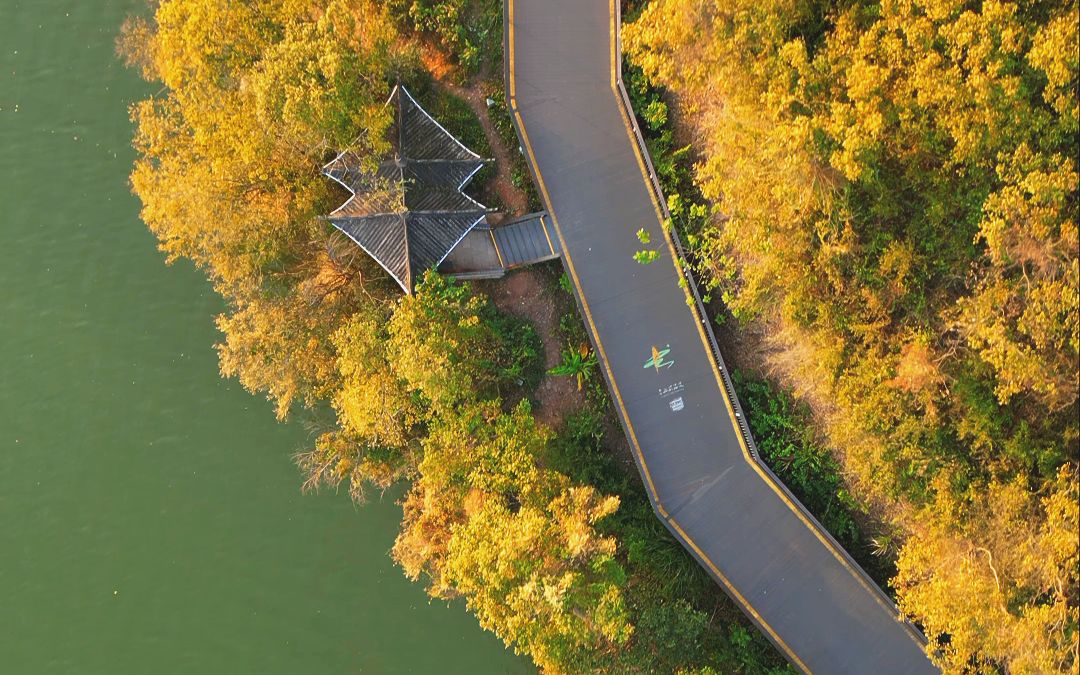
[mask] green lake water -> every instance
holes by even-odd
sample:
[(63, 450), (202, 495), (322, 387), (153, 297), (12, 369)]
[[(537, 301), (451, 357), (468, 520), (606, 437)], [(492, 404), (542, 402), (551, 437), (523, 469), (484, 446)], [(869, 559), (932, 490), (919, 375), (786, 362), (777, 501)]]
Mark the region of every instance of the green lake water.
[(419, 585), (409, 583), (387, 557), (401, 512), (390, 496), (358, 510), (341, 494), (299, 495), (299, 477), (289, 457), (309, 440), (299, 424), (277, 425), (268, 403), (217, 377), (213, 317), (222, 307), (203, 278), (186, 263), (166, 268), (126, 183), (132, 159), (127, 105), (152, 90), (114, 60), (113, 41), (123, 15), (142, 6), (140, 0), (0, 0), (0, 673), (103, 673), (111, 675), (162, 673), (522, 673), (532, 671), (458, 605), (430, 604)]

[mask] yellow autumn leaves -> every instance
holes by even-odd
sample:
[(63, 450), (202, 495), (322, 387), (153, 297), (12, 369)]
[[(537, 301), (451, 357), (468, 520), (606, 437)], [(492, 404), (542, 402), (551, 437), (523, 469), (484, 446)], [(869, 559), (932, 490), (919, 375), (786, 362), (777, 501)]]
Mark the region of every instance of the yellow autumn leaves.
[(698, 153), (696, 183), (727, 217), (694, 238), (705, 283), (722, 289), (737, 317), (764, 321), (774, 367), (815, 404), (821, 428), (837, 448), (855, 492), (909, 536), (898, 558), (898, 602), (928, 631), (937, 660), (951, 672), (1004, 666), (1014, 673), (1075, 669), (1080, 625), (1076, 497), (1080, 368), (1080, 280), (1077, 176), (1078, 80), (1077, 4), (1068, 0), (1038, 6), (992, 0), (975, 4), (951, 0), (885, 0), (878, 5), (698, 0), (655, 0), (623, 34), (630, 61), (673, 92), (692, 128)]

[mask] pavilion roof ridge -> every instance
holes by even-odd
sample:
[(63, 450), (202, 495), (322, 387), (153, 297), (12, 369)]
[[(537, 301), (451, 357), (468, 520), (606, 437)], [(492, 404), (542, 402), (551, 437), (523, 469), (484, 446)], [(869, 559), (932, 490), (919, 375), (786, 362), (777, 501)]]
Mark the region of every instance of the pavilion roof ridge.
[(419, 273), (442, 262), (476, 225), (483, 221), (492, 210), (465, 193), (464, 189), (487, 162), (450, 133), (421, 106), (404, 85), (396, 84), (386, 102), (396, 106), (392, 137), (393, 155), (381, 161), (375, 171), (365, 167), (362, 158), (351, 148), (344, 149), (322, 167), (322, 173), (344, 187), (350, 194), (349, 198), (330, 214), (328, 220), (378, 262), (406, 292), (410, 293)]

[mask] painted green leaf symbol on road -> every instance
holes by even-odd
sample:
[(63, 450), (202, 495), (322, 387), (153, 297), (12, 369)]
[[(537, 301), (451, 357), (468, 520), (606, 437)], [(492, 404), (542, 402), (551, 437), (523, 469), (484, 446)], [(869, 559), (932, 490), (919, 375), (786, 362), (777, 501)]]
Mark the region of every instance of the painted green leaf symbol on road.
[(665, 360), (671, 350), (670, 345), (666, 345), (664, 349), (660, 349), (656, 346), (652, 346), (651, 351), (651, 356), (644, 364), (644, 369), (653, 368), (658, 372), (662, 368), (669, 368), (674, 365), (674, 360)]

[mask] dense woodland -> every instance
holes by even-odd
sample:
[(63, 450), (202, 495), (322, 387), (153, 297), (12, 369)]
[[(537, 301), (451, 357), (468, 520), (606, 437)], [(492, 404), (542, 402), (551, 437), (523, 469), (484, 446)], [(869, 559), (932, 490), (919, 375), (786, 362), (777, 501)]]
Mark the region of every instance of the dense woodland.
[[(464, 601), (482, 624), (548, 672), (784, 671), (785, 665), (654, 518), (638, 480), (603, 451), (608, 401), (590, 358), (574, 364), (571, 349), (566, 372), (582, 375), (588, 403), (559, 429), (545, 428), (532, 415), (529, 395), (542, 374), (534, 328), (497, 311), (484, 294), (430, 273), (412, 296), (403, 296), (377, 265), (320, 217), (342, 202), (343, 194), (319, 170), (340, 149), (349, 148), (375, 163), (389, 149), (384, 135), (391, 121), (384, 101), (396, 80), (428, 95), (429, 108), (468, 142), (483, 142), (476, 128), (458, 128), (469, 107), (431, 87), (433, 69), (465, 79), (493, 66), (478, 55), (501, 37), (501, 3), (383, 3), (372, 0), (173, 0), (153, 4), (150, 15), (129, 19), (118, 42), (121, 55), (161, 90), (132, 108), (138, 159), (130, 179), (146, 221), (169, 260), (189, 259), (206, 273), (227, 307), (218, 319), (220, 372), (270, 399), (280, 419), (301, 415), (316, 429), (311, 447), (297, 456), (305, 487), (342, 486), (359, 502), (401, 480), (408, 483), (402, 526), (391, 554), (409, 577), (423, 581), (433, 598)], [(565, 310), (558, 339), (577, 346), (586, 340), (569, 295), (550, 274)], [(501, 133), (513, 133), (507, 118), (494, 120)]]
[(947, 0), (852, 2), (655, 0), (623, 32), (630, 59), (651, 81), (670, 89), (696, 156), (692, 181), (710, 208), (706, 216), (682, 224), (699, 273), (741, 323), (764, 325), (771, 367), (812, 404), (820, 430), (839, 459), (857, 500), (871, 506), (895, 531), (897, 575), (892, 581), (901, 609), (924, 626), (942, 663), (955, 671), (1076, 672), (1078, 635), (1078, 376), (1080, 276), (1078, 257), (1078, 17), (1077, 2), (962, 2)]
[[(1068, 672), (1078, 663), (1078, 452), (1077, 63), (1076, 4), (822, 3), (654, 0), (625, 28), (633, 97), (695, 269), (741, 326), (766, 328), (762, 357), (799, 402), (773, 384), (745, 378), (738, 383), (760, 446), (772, 466), (882, 583), (891, 581), (902, 609), (927, 629), (937, 658), (952, 671)], [(219, 319), (221, 373), (270, 398), (279, 418), (302, 415), (317, 429), (310, 448), (297, 456), (306, 487), (344, 486), (358, 502), (401, 480), (408, 483), (402, 527), (391, 554), (436, 599), (462, 599), (483, 625), (549, 672), (783, 672), (787, 666), (653, 517), (637, 476), (610, 454), (610, 406), (586, 353), (568, 349), (564, 373), (582, 376), (587, 404), (555, 430), (536, 422), (529, 400), (541, 374), (535, 328), (499, 312), (482, 291), (429, 273), (413, 296), (402, 297), (379, 267), (319, 217), (341, 203), (343, 194), (318, 169), (346, 147), (375, 163), (388, 151), (386, 95), (398, 80), (430, 95), (424, 103), (464, 139), (484, 139), (467, 106), (431, 82), (480, 82), (499, 100), (502, 21), (500, 0), (163, 0), (125, 24), (118, 46), (123, 57), (161, 90), (132, 107), (139, 157), (130, 180), (168, 260), (189, 259), (207, 274), (227, 307)], [(558, 339), (574, 347), (587, 341), (569, 296), (550, 275), (565, 312)], [(490, 111), (495, 127), (514, 140), (499, 101)], [(532, 188), (518, 157), (513, 182)]]

